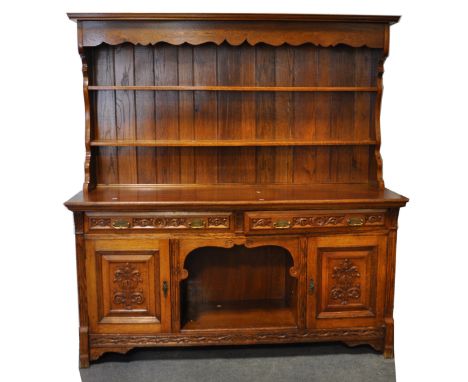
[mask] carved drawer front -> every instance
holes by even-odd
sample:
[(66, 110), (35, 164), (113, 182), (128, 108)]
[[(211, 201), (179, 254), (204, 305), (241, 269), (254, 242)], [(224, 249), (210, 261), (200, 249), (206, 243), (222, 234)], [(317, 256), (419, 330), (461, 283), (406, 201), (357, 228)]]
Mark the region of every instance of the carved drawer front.
[(163, 230), (167, 231), (182, 230), (192, 230), (229, 231), (233, 225), (231, 213), (154, 213), (124, 214), (126, 213), (113, 214), (87, 213), (87, 230), (95, 232), (105, 230), (121, 231), (134, 230)]
[(362, 210), (342, 211), (332, 210), (330, 211), (309, 211), (259, 212), (247, 212), (245, 215), (245, 226), (247, 232), (271, 231), (275, 231), (279, 232), (284, 231), (289, 232), (294, 231), (341, 227), (383, 226), (385, 222), (385, 210)]
[(386, 250), (386, 236), (342, 236), (321, 237), (309, 239), (308, 261), (308, 300), (309, 322), (310, 326), (327, 326), (342, 325), (344, 319), (361, 320), (369, 320), (364, 324), (375, 325), (377, 317), (382, 315), (383, 309), (383, 284), (385, 268)]
[(168, 245), (166, 240), (88, 240), (87, 247), (88, 302), (90, 306), (90, 327), (93, 332), (104, 332), (123, 329), (140, 332), (150, 329), (160, 331), (165, 320), (165, 315), (167, 311), (169, 279), (169, 262)]

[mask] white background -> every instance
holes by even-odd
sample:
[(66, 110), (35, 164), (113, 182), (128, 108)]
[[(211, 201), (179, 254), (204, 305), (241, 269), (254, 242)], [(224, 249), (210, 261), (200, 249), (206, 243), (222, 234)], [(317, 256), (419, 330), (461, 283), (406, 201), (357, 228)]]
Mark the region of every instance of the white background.
[(0, 201), (0, 334), (1, 354), (0, 380), (5, 381), (79, 381), (78, 360), (78, 319), (72, 214), (61, 204), (82, 187), (84, 152), (84, 116), (81, 86), (81, 66), (76, 46), (76, 25), (67, 19), (65, 11), (226, 12), (392, 14), (403, 15), (401, 22), (392, 27), (390, 56), (386, 63), (382, 124), (384, 175), (387, 187), (409, 197), (411, 202), (400, 213), (395, 304), (396, 335), (396, 364), (398, 381), (468, 381), (466, 362), (468, 285), (466, 184), (467, 170), (466, 122), (467, 96), (467, 22), (462, 1), (357, 1), (264, 1), (240, 0), (225, 2), (208, 0), (159, 2), (82, 0), (78, 1), (29, 1), (1, 2), (1, 100)]

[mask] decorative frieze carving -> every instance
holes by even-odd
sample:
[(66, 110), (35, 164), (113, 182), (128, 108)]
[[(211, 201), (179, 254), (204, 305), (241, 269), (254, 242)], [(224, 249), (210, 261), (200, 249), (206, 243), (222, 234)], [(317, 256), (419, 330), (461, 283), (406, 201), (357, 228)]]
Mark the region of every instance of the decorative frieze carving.
[(90, 335), (90, 345), (94, 347), (113, 346), (147, 346), (187, 344), (231, 344), (254, 343), (267, 343), (282, 342), (287, 343), (299, 341), (300, 342), (311, 342), (325, 339), (334, 340), (342, 340), (354, 338), (363, 340), (366, 339), (370, 340), (381, 338), (385, 335), (385, 329), (382, 327), (373, 328), (367, 327), (361, 328), (339, 329), (313, 329), (308, 331), (290, 332), (280, 332), (232, 333), (217, 333), (198, 335), (194, 335), (178, 333), (176, 334), (138, 335), (123, 335), (101, 334)]
[(335, 216), (323, 216), (301, 217), (294, 217), (292, 220), (292, 224), (293, 228), (312, 227), (318, 227), (331, 225), (335, 226), (344, 222), (345, 216), (343, 215), (337, 215)]
[(90, 218), (89, 223), (90, 221), (90, 228), (94, 229), (97, 228), (111, 228), (111, 218)]
[(252, 218), (251, 221), (251, 225), (252, 229), (262, 229), (273, 228), (273, 222), (271, 218)]
[(372, 224), (374, 224), (383, 223), (384, 219), (384, 215), (366, 215), (365, 218), (365, 223)]
[[(201, 228), (214, 229), (230, 229), (230, 218), (227, 216), (218, 216), (178, 216), (174, 217), (162, 216), (132, 217), (124, 219), (128, 222), (128, 226), (123, 228), (133, 229), (132, 228), (140, 229), (142, 228), (157, 229), (197, 229)], [(89, 229), (107, 229), (118, 228), (112, 223), (120, 220), (120, 217), (89, 217)]]
[(229, 218), (227, 217), (208, 217), (208, 228), (229, 228)]

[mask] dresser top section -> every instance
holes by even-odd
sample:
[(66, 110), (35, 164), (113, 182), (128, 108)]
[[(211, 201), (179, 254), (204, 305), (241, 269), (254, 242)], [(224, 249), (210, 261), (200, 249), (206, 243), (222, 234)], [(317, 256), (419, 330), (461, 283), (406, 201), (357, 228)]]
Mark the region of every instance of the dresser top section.
[(246, 14), (240, 13), (236, 14), (202, 13), (67, 13), (68, 17), (74, 21), (156, 21), (160, 20), (181, 21), (293, 21), (334, 22), (371, 23), (378, 23), (393, 24), (399, 22), (400, 16), (388, 15), (348, 15), (326, 14)]

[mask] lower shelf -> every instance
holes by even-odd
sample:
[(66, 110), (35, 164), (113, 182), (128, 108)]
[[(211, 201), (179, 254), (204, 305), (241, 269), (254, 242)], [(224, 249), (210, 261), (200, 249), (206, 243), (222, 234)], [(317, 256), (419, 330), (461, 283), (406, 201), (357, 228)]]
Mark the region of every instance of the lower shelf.
[(286, 305), (284, 300), (252, 300), (254, 301), (224, 302), (199, 304), (191, 311), (186, 322), (182, 326), (181, 330), (231, 329), (244, 328), (293, 328), (297, 327), (295, 318), (290, 306)]

